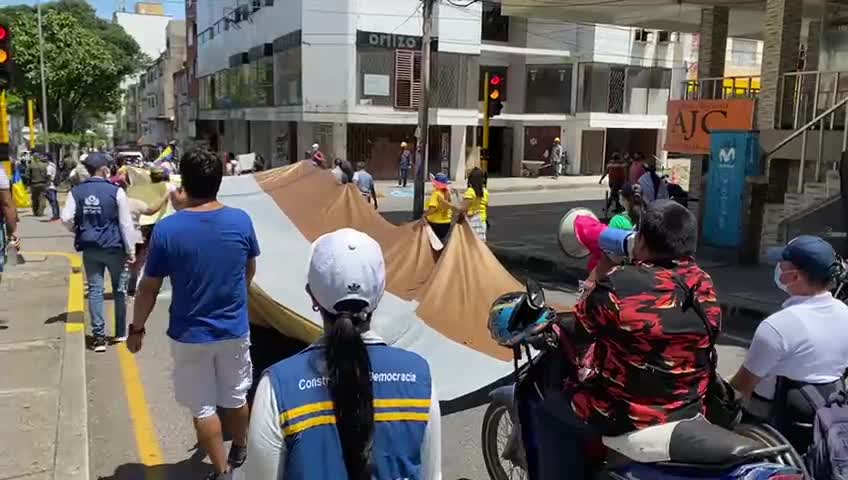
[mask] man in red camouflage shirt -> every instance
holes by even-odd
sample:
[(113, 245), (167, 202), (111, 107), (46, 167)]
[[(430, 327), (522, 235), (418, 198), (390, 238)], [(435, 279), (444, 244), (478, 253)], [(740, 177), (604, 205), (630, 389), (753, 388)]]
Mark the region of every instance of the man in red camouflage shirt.
[(550, 443), (550, 449), (540, 448), (541, 479), (560, 478), (566, 470), (570, 478), (583, 479), (585, 474), (585, 449), (587, 442), (599, 435), (619, 435), (638, 429), (692, 417), (705, 411), (703, 402), (711, 376), (710, 341), (704, 322), (691, 304), (697, 304), (716, 336), (721, 328), (721, 311), (710, 276), (698, 267), (693, 258), (697, 242), (696, 219), (686, 208), (673, 201), (661, 200), (650, 205), (642, 216), (635, 242), (634, 263), (610, 268), (609, 258), (598, 266), (600, 279), (576, 306), (574, 330), (566, 335), (579, 351), (576, 362), (581, 371), (580, 379), (570, 381), (563, 393), (547, 396), (539, 413), (539, 425), (547, 425), (541, 444)]

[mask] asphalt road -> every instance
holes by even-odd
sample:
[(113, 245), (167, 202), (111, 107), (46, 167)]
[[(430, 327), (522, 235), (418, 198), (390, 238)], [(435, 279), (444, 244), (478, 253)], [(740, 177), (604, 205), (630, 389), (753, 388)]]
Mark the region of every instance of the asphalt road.
[[(87, 353), (90, 450), (92, 478), (119, 480), (187, 480), (202, 479), (210, 470), (202, 454), (195, 449), (196, 443), (190, 417), (174, 400), (171, 377), (172, 365), (168, 339), (165, 334), (167, 322), (168, 298), (161, 298), (148, 324), (148, 332), (143, 350), (135, 357), (125, 351), (123, 346), (110, 348), (105, 354)], [(488, 478), (481, 455), (480, 430), (485, 409), (485, 405), (442, 417), (443, 477), (447, 480), (484, 480)], [(502, 202), (540, 200), (549, 192), (498, 195), (491, 208), (493, 241), (500, 241), (497, 237), (520, 238), (522, 242), (529, 242), (542, 232), (550, 229), (550, 221), (574, 206), (599, 207), (599, 202), (577, 198), (569, 202), (539, 202), (529, 205), (497, 206)], [(732, 374), (740, 365), (744, 355), (744, 344), (751, 332), (740, 332), (731, 338), (726, 338), (720, 348), (720, 371), (726, 375)], [(255, 363), (270, 362), (292, 347), (275, 338), (254, 333), (254, 359)], [(572, 287), (529, 271), (515, 270), (514, 274), (520, 278), (531, 276), (542, 281), (552, 301), (565, 304), (573, 303)], [(402, 212), (385, 214), (389, 219), (406, 221), (410, 214)]]
[[(143, 351), (133, 357), (122, 346), (110, 348), (105, 354), (87, 352), (90, 450), (92, 478), (119, 480), (201, 480), (209, 470), (209, 465), (195, 447), (195, 439), (190, 417), (174, 400), (171, 373), (173, 367), (169, 350), (169, 340), (164, 333), (167, 323), (168, 299), (160, 299), (148, 325)], [(485, 405), (442, 417), (443, 474), (446, 480), (484, 480), (488, 478), (481, 454), (480, 430), (485, 409)], [(741, 363), (745, 348), (732, 342), (720, 346), (720, 369), (724, 375), (732, 374)], [(256, 362), (267, 362), (284, 353), (287, 347), (268, 336), (262, 341), (254, 332), (254, 343), (260, 348), (253, 353)], [(573, 303), (574, 295), (555, 284), (545, 283), (550, 300), (559, 303)]]

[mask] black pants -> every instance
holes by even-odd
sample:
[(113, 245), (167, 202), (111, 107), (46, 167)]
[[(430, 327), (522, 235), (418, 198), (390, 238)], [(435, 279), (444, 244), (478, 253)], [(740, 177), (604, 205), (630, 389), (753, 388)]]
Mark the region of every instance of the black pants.
[(568, 472), (567, 479), (584, 480), (591, 469), (586, 458), (586, 446), (600, 438), (600, 434), (593, 428), (582, 421), (572, 409), (570, 392), (547, 394), (545, 399), (535, 399), (519, 403), (519, 416), (522, 429), (522, 439), (526, 449), (530, 478), (542, 480), (564, 479), (563, 472)]
[[(620, 213), (624, 208), (621, 206), (619, 194), (622, 186), (616, 185), (617, 186), (609, 185), (609, 196), (606, 202), (605, 210), (610, 217), (610, 213), (615, 214)], [(610, 207), (614, 205), (614, 210), (610, 211)]]
[(409, 170), (409, 168), (400, 168), (399, 172), (398, 183), (399, 186), (406, 187), (407, 185), (407, 181)]
[(52, 211), (52, 216), (51, 220), (56, 220), (60, 218), (60, 210), (57, 195), (57, 190), (53, 189), (46, 189), (46, 197)]
[(428, 222), (430, 226), (433, 230), (437, 237), (444, 243), (445, 243), (448, 235), (450, 231), (451, 223), (436, 223)]
[(45, 205), (46, 185), (31, 185), (30, 187), (32, 207), (33, 215), (37, 217), (43, 216), (44, 209)]

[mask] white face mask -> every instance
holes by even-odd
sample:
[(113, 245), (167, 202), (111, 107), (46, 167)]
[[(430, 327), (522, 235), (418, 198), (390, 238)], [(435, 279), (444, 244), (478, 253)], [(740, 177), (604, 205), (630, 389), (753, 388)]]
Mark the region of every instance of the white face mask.
[(774, 273), (774, 282), (777, 287), (781, 290), (787, 293), (790, 293), (786, 284), (782, 283), (781, 278), (783, 272), (780, 266), (781, 265), (776, 263)]

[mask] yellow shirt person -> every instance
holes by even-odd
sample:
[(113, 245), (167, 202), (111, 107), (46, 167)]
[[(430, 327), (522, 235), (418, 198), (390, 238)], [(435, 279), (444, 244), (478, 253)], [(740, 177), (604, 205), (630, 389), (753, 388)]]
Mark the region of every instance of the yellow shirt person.
[(476, 167), (468, 174), (468, 187), (464, 195), (463, 202), (460, 208), (461, 212), (464, 212), (472, 229), (477, 237), (483, 242), (487, 241), (489, 192), (485, 186), (486, 182), (486, 175), (481, 169)]
[(426, 205), (429, 212), (432, 208), (432, 213), (428, 213), (426, 217), (428, 222), (435, 224), (449, 224), (452, 220), (452, 206), (446, 205), (447, 197), (447, 192), (437, 189), (432, 192), (432, 193)]
[(468, 210), (468, 215), (470, 216), (479, 215), (484, 224), (487, 220), (487, 216), (489, 200), (489, 192), (487, 188), (483, 188), (483, 193), (482, 197), (478, 197), (475, 190), (469, 187), (465, 192), (464, 199), (470, 200), (470, 204)]
[(443, 243), (445, 241), (449, 232), (453, 216), (454, 207), (449, 198), (448, 187), (450, 180), (444, 173), (439, 173), (434, 176), (432, 181), (434, 186), (434, 190), (429, 199), (426, 205), (425, 218), (436, 235)]

